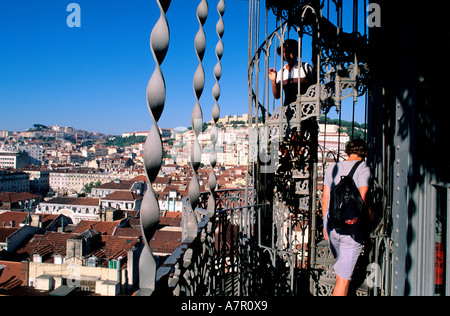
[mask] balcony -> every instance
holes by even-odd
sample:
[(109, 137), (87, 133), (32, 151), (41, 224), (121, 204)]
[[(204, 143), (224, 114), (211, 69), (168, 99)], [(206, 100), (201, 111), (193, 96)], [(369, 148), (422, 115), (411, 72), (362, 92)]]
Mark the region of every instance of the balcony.
[[(196, 236), (187, 236), (182, 244), (159, 268), (156, 273), (156, 286), (152, 296), (311, 296), (324, 296), (331, 295), (335, 280), (332, 268), (334, 261), (326, 241), (317, 242), (314, 256), (310, 256), (312, 243), (308, 242), (311, 229), (308, 222), (290, 218), (286, 219), (283, 224), (283, 231), (274, 227), (269, 227), (272, 231), (267, 232), (264, 227), (263, 214), (268, 211), (267, 205), (253, 205), (247, 202), (245, 190), (217, 190), (217, 213), (211, 217), (207, 216), (206, 204), (210, 193), (201, 194), (200, 203), (195, 213), (199, 223)], [(372, 244), (378, 244), (378, 251), (373, 251), (369, 254), (378, 256), (386, 246), (386, 238), (372, 236)], [(365, 285), (353, 290), (356, 295), (379, 294)], [(358, 282), (365, 281), (369, 274), (365, 265), (359, 270)], [(269, 233), (272, 237), (269, 245), (264, 245), (262, 235)], [(190, 209), (189, 198), (185, 198), (183, 202), (184, 214)], [(367, 279), (369, 286), (378, 281), (377, 286), (382, 279)], [(149, 295), (149, 291), (139, 290), (136, 295)], [(382, 270), (390, 265), (384, 256), (381, 261), (385, 266)], [(293, 242), (289, 242), (287, 236), (292, 236)]]
[[(195, 214), (199, 221), (197, 236), (188, 236), (180, 247), (165, 262), (157, 271), (156, 288), (152, 295), (199, 296), (247, 296), (277, 294), (294, 294), (300, 272), (298, 259), (299, 253), (291, 252), (279, 252), (259, 244), (261, 233), (261, 214), (266, 206), (246, 204), (245, 190), (223, 190), (217, 192), (217, 213), (211, 217), (207, 217), (206, 204), (209, 193), (201, 194), (200, 203)], [(189, 198), (183, 200), (185, 208), (190, 208)], [(270, 287), (264, 286), (271, 283)]]

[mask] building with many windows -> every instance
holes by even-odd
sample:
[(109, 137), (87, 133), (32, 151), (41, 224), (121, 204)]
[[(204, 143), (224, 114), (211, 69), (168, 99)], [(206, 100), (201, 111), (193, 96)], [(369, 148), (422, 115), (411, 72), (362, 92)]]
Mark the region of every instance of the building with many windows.
[(30, 192), (30, 181), (29, 174), (24, 172), (7, 170), (0, 170), (0, 191), (9, 192)]
[(44, 196), (49, 192), (50, 188), (49, 183), (50, 175), (50, 171), (48, 168), (41, 166), (29, 165), (24, 168), (20, 171), (26, 172), (25, 173), (29, 174), (30, 191), (36, 193), (41, 194)]
[(78, 223), (83, 220), (99, 220), (100, 201), (98, 198), (64, 197), (58, 197), (45, 202), (41, 202), (39, 206), (36, 211), (37, 214), (62, 214), (72, 219), (73, 223)]
[(10, 168), (15, 169), (19, 169), (25, 167), (28, 163), (28, 157), (27, 153), (18, 151), (0, 151), (0, 169), (6, 169)]

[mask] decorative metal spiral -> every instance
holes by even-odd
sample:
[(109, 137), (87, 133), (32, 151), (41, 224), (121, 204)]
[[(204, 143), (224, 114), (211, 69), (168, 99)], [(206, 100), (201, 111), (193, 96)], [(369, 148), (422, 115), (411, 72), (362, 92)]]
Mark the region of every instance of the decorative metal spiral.
[(282, 18), (288, 21), (293, 25), (299, 25), (301, 22), (301, 17), (300, 19), (302, 8), (306, 5), (312, 3), (312, 0), (267, 0), (267, 7), (273, 10), (274, 15), (278, 17), (278, 18)]
[(200, 187), (197, 172), (201, 162), (201, 147), (198, 140), (198, 137), (202, 130), (203, 120), (202, 110), (199, 101), (204, 89), (205, 81), (205, 74), (202, 62), (206, 48), (206, 36), (203, 27), (206, 21), (208, 14), (208, 4), (207, 0), (201, 0), (201, 1), (197, 9), (197, 18), (199, 22), (199, 30), (195, 37), (195, 48), (197, 56), (199, 60), (199, 65), (195, 73), (193, 83), (195, 95), (197, 101), (192, 112), (191, 121), (192, 127), (194, 134), (194, 142), (191, 151), (191, 163), (193, 170), (193, 175), (189, 187), (189, 198), (192, 211), (188, 216), (187, 235), (192, 237), (197, 235), (197, 231), (198, 223), (195, 215), (195, 211), (199, 203), (200, 191)]
[(208, 184), (211, 193), (208, 200), (208, 216), (213, 216), (216, 210), (215, 191), (217, 183), (217, 179), (214, 171), (217, 161), (217, 157), (215, 147), (217, 142), (218, 134), (217, 123), (220, 117), (220, 108), (218, 102), (221, 93), (219, 81), (222, 75), (222, 69), (221, 60), (223, 55), (224, 49), (223, 41), (222, 40), (224, 32), (224, 27), (223, 16), (225, 12), (225, 0), (219, 0), (217, 7), (217, 10), (219, 14), (219, 20), (216, 26), (216, 29), (219, 40), (216, 46), (216, 54), (218, 61), (214, 69), (214, 74), (216, 81), (216, 83), (213, 88), (213, 96), (215, 100), (215, 103), (212, 110), (213, 126), (211, 130), (211, 139), (212, 147), (210, 155), (210, 162), (212, 169), (209, 177)]
[(160, 17), (153, 29), (151, 34), (150, 43), (152, 53), (155, 60), (156, 66), (147, 87), (147, 104), (153, 121), (153, 125), (147, 137), (144, 149), (144, 164), (149, 184), (148, 189), (144, 196), (140, 212), (140, 221), (145, 245), (140, 257), (139, 270), (140, 286), (141, 290), (153, 291), (155, 289), (156, 271), (156, 263), (149, 245), (158, 225), (160, 213), (159, 205), (152, 186), (160, 170), (162, 163), (163, 150), (160, 131), (157, 123), (161, 116), (165, 105), (166, 90), (164, 78), (161, 69), (161, 65), (164, 60), (168, 50), (170, 37), (169, 27), (166, 17), (166, 13), (172, 0), (156, 0), (161, 12)]

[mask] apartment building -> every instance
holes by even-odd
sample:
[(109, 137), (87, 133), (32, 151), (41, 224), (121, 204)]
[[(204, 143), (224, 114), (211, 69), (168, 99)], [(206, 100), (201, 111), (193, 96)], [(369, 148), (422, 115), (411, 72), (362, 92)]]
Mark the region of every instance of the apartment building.
[(25, 173), (29, 174), (30, 187), (30, 191), (34, 193), (42, 194), (44, 196), (49, 192), (50, 188), (50, 182), (49, 184), (50, 176), (50, 171), (48, 168), (41, 166), (29, 165), (24, 168), (20, 171), (26, 172)]
[(88, 292), (93, 292), (101, 295), (110, 296), (129, 293), (137, 284), (139, 254), (142, 250), (142, 243), (139, 237), (119, 237), (101, 234), (97, 231), (90, 229), (80, 234), (74, 233), (48, 232), (41, 235), (36, 235), (19, 251), (29, 253), (29, 257), (26, 284), (40, 291), (51, 291), (50, 295), (64, 295), (78, 289)]
[(49, 178), (50, 189), (55, 192), (66, 193), (77, 193), (84, 192), (84, 186), (95, 182), (106, 183), (119, 178), (126, 180), (134, 175), (128, 174), (121, 174), (109, 172), (101, 172), (97, 170), (89, 168), (71, 168), (63, 170), (52, 170), (50, 173), (50, 180)]
[(20, 171), (2, 170), (0, 168), (0, 191), (7, 192), (30, 192), (30, 183), (29, 174)]
[(27, 153), (28, 157), (28, 162), (27, 164), (33, 165), (37, 165), (39, 166), (44, 164), (45, 162), (45, 150), (43, 146), (41, 145), (34, 144), (30, 144), (26, 146), (19, 146), (19, 150)]
[(41, 202), (36, 211), (37, 214), (62, 214), (72, 219), (73, 223), (77, 224), (78, 223), (83, 220), (99, 220), (100, 203), (100, 199), (96, 198), (63, 197), (59, 197), (47, 201)]
[[(245, 125), (241, 127), (228, 127), (219, 130), (215, 149), (217, 162), (228, 166), (245, 165), (248, 163), (248, 129)], [(177, 165), (182, 166), (190, 164), (191, 154), (191, 149), (194, 139), (193, 131), (185, 131), (187, 132), (177, 134), (174, 143), (171, 153), (173, 161), (175, 161)], [(210, 165), (210, 155), (212, 151), (212, 147), (210, 129), (207, 129), (204, 133), (200, 134), (198, 140), (202, 149), (201, 163), (205, 165)]]
[(127, 191), (136, 193), (138, 195), (143, 195), (146, 189), (146, 185), (145, 181), (141, 181), (141, 177), (137, 177), (130, 180), (126, 180), (114, 179), (114, 180), (100, 185), (92, 189), (90, 196), (92, 197), (103, 198), (115, 192), (122, 191)]
[(9, 151), (1, 150), (0, 153), (0, 169), (9, 169), (7, 168), (16, 169), (20, 169), (28, 165), (28, 154), (25, 152), (17, 151), (13, 150)]
[(42, 199), (41, 196), (33, 194), (26, 192), (17, 193), (13, 192), (0, 192), (0, 213), (7, 211), (16, 211), (28, 213), (29, 212), (34, 212), (36, 208), (39, 204)]
[(125, 211), (130, 210), (140, 210), (141, 205), (143, 197), (142, 196), (130, 191), (116, 191), (100, 199), (100, 206), (101, 210), (109, 208), (121, 210)]

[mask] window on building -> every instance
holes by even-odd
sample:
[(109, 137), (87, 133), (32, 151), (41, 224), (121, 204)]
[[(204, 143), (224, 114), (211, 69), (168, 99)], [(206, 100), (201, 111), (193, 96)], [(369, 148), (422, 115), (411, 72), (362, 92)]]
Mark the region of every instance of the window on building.
[(42, 263), (42, 256), (38, 254), (33, 254), (33, 262), (38, 263)]
[(113, 259), (109, 261), (109, 268), (112, 269), (117, 269), (118, 263), (118, 261), (114, 259)]
[(89, 267), (97, 267), (98, 263), (98, 258), (94, 256), (93, 256), (89, 258), (88, 258), (86, 262), (86, 266)]
[(54, 264), (62, 264), (64, 263), (64, 259), (63, 256), (62, 256), (58, 254), (54, 256)]

